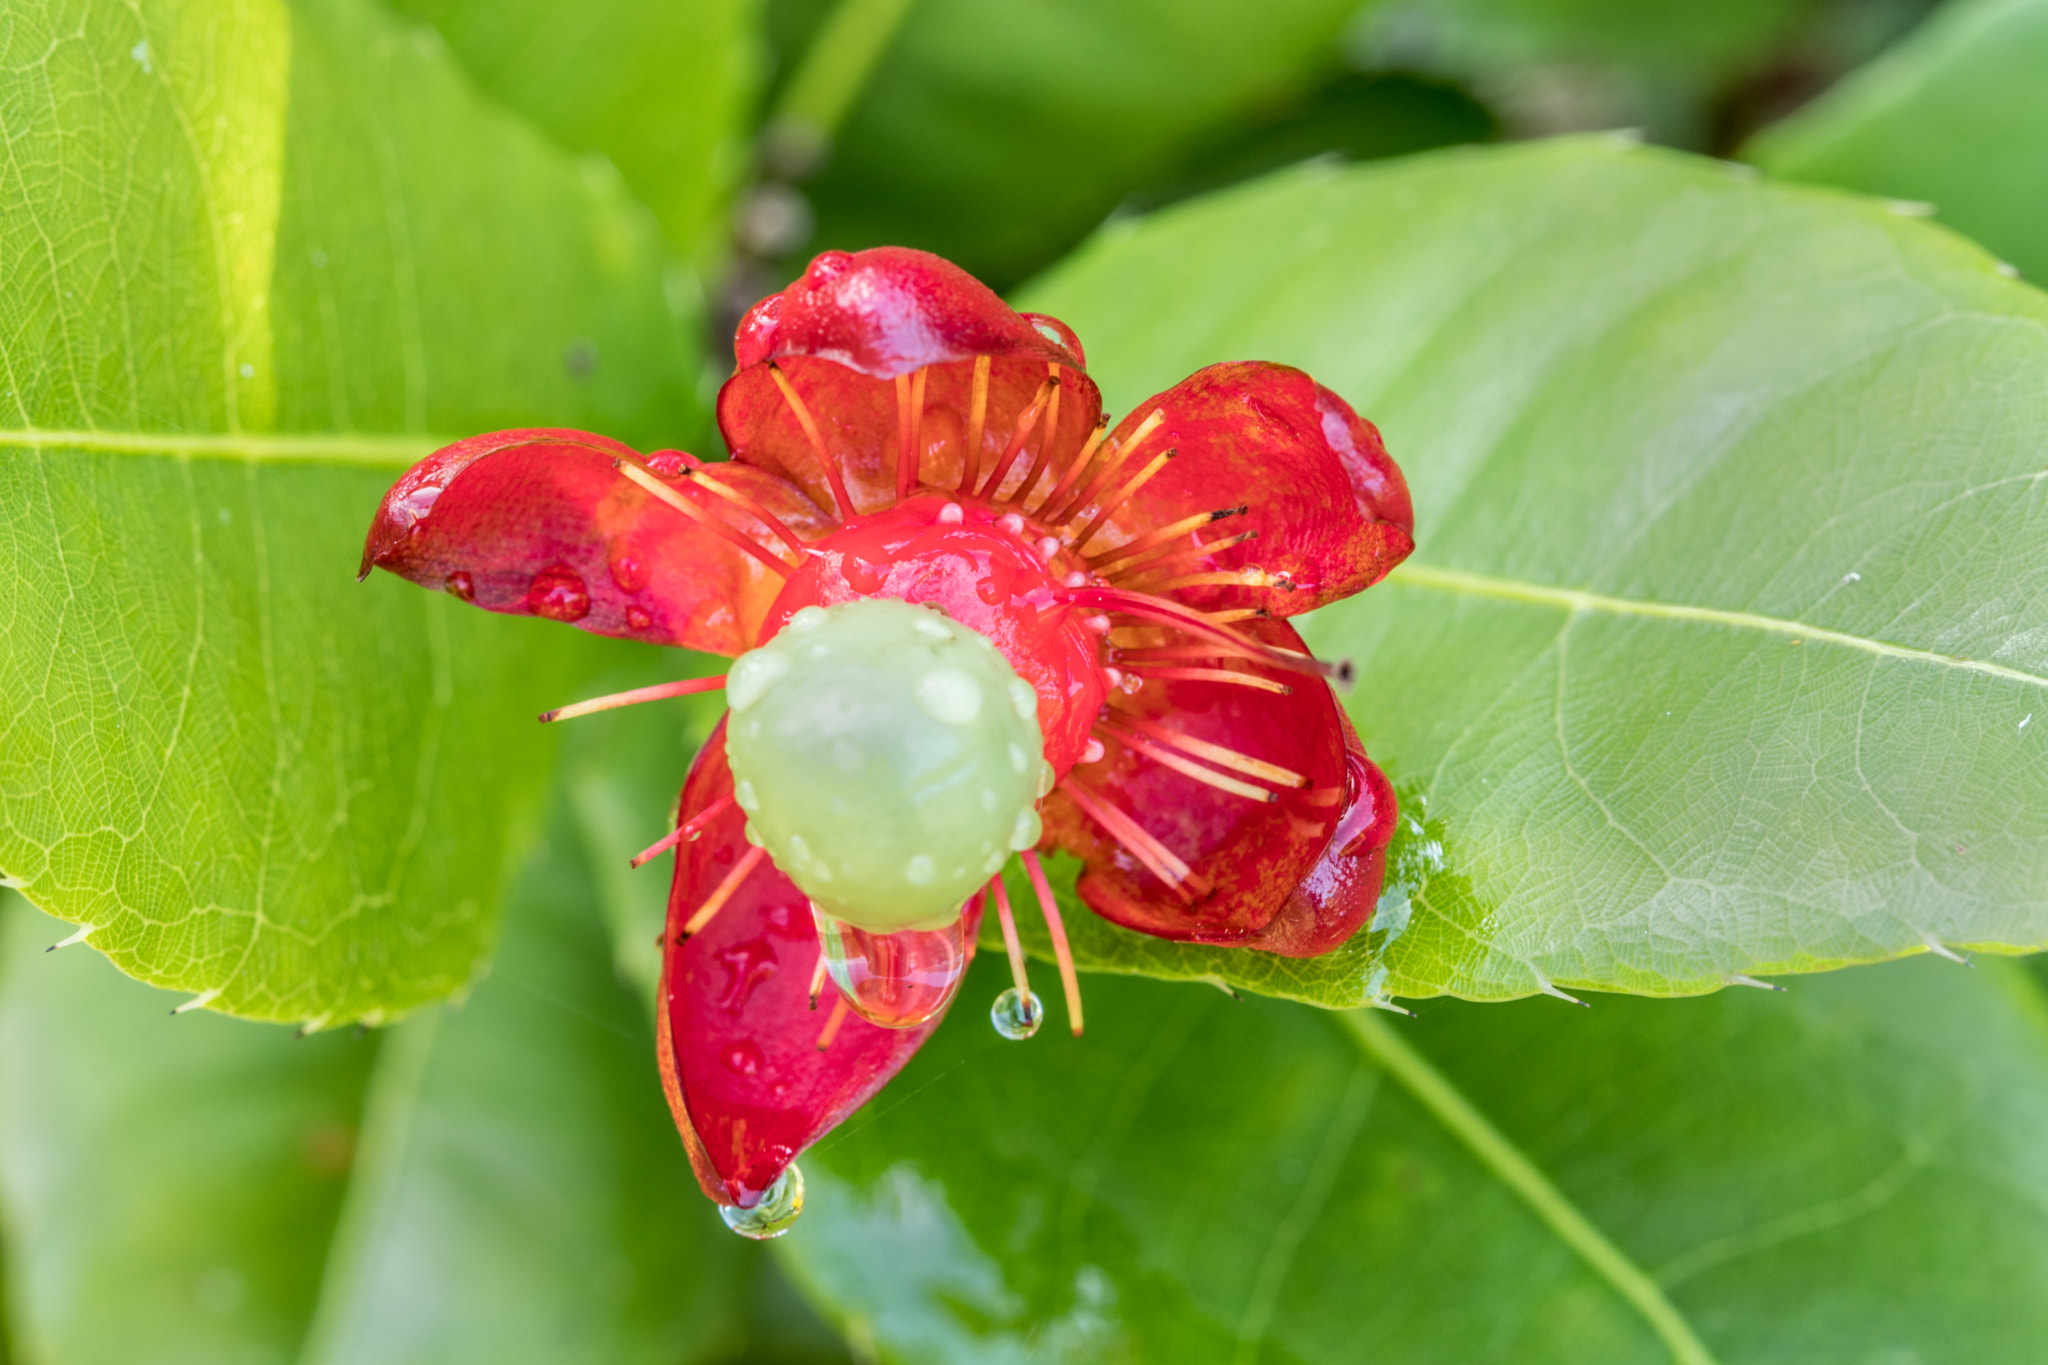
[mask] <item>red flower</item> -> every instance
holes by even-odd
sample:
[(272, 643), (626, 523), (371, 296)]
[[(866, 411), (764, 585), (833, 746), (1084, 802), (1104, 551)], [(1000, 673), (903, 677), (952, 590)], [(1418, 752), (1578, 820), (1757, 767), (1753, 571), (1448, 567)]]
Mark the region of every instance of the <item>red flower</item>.
[[(1301, 371), (1261, 362), (1213, 365), (1139, 406), (1110, 432), (1076, 337), (1057, 319), (1016, 312), (956, 266), (917, 251), (822, 254), (799, 281), (747, 314), (717, 416), (734, 459), (717, 465), (564, 429), (499, 432), (450, 445), (404, 475), (380, 506), (363, 560), (495, 611), (546, 616), (601, 633), (746, 657), (730, 676), (729, 700), (744, 717), (730, 758), (724, 721), (689, 773), (679, 808), (675, 866), (658, 1022), (662, 1077), (701, 1185), (729, 1214), (761, 1203), (796, 1155), (874, 1094), (929, 1034), (957, 985), (984, 902), (979, 886), (1010, 852), (981, 833), (931, 833), (948, 820), (1011, 832), (1051, 922), (1076, 1033), (1080, 1003), (1036, 847), (1079, 856), (1079, 898), (1113, 923), (1166, 938), (1308, 957), (1344, 942), (1372, 913), (1396, 806), (1324, 680), (1340, 670), (1314, 660), (1285, 618), (1371, 586), (1412, 549), (1410, 498), (1375, 429)], [(900, 729), (913, 729), (980, 776), (980, 805), (915, 775)], [(838, 990), (830, 1014), (813, 1011), (824, 977), (823, 929)], [(722, 685), (714, 680), (653, 689), (552, 714)], [(959, 663), (930, 697), (926, 646)], [(992, 884), (1022, 989), (1022, 962), (999, 877)], [(1044, 763), (1028, 774), (1016, 736), (1036, 728)], [(884, 872), (831, 881), (876, 849)], [(872, 605), (876, 599), (938, 606), (936, 616)], [(927, 836), (943, 845), (891, 872)]]

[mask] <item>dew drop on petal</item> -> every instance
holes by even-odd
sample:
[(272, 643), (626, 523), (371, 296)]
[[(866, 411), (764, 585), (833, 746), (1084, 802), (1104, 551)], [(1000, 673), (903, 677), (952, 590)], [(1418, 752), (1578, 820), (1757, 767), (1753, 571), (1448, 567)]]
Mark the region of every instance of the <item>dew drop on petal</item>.
[(532, 580), (528, 594), (528, 604), (534, 614), (562, 622), (573, 622), (581, 619), (589, 612), (590, 600), (588, 590), (582, 578), (566, 566), (557, 565), (543, 571)]
[(996, 523), (998, 527), (1012, 535), (1021, 535), (1025, 524), (1021, 515), (1011, 512), (998, 517)]
[(887, 935), (866, 932), (813, 909), (826, 970), (855, 1013), (879, 1026), (898, 1029), (914, 1027), (936, 1018), (948, 1007), (964, 976), (969, 958), (962, 917), (956, 916), (942, 928), (901, 930)]
[(720, 1215), (727, 1226), (736, 1233), (754, 1240), (768, 1240), (781, 1236), (793, 1226), (802, 1210), (804, 1198), (804, 1181), (799, 1168), (792, 1163), (751, 1208), (720, 1205)]
[(1033, 992), (1020, 993), (1014, 986), (997, 996), (991, 1011), (991, 1021), (997, 1033), (1010, 1041), (1020, 1041), (1031, 1037), (1038, 1031), (1046, 1015), (1041, 999)]
[(941, 524), (960, 524), (964, 519), (964, 510), (959, 503), (948, 502), (942, 506), (936, 516), (936, 521)]
[(474, 602), (474, 592), (472, 576), (466, 571), (458, 570), (449, 574), (445, 581), (445, 588), (449, 594), (466, 603)]
[(652, 617), (648, 612), (637, 606), (629, 606), (625, 614), (626, 621), (630, 629), (637, 631), (646, 631), (652, 624)]
[(650, 571), (643, 560), (629, 551), (615, 550), (608, 560), (608, 570), (613, 580), (623, 592), (636, 593), (646, 587), (651, 577)]

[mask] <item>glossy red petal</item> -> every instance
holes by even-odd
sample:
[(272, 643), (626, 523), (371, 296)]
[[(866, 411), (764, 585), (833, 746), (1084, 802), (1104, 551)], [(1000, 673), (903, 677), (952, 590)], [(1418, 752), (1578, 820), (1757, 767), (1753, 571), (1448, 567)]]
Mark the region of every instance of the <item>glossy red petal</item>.
[(1398, 807), (1391, 784), (1367, 756), (1349, 722), (1343, 718), (1350, 793), (1341, 818), (1318, 859), (1267, 925), (1242, 941), (1246, 947), (1293, 957), (1313, 957), (1337, 948), (1367, 923), (1376, 907), (1383, 883), (1387, 851), (1398, 819)]
[[(734, 457), (797, 482), (821, 508), (838, 511), (838, 499), (817, 447), (834, 466), (856, 512), (871, 512), (897, 501), (898, 471), (907, 425), (916, 481), (935, 488), (958, 490), (965, 470), (985, 481), (1049, 376), (1061, 382), (1057, 411), (1045, 406), (1006, 482), (1014, 489), (1043, 452), (1049, 466), (1077, 452), (1100, 418), (1100, 394), (1085, 372), (1078, 340), (1057, 319), (1017, 313), (973, 277), (935, 256), (899, 247), (855, 253), (828, 252), (815, 259), (803, 278), (751, 309), (736, 333), (737, 372), (719, 394), (720, 427)], [(985, 362), (986, 390), (978, 441), (973, 439), (977, 361)], [(910, 408), (911, 385), (921, 370), (922, 403)], [(810, 418), (819, 442), (814, 445), (797, 410), (799, 403)]]
[[(1184, 659), (1185, 642), (1165, 631), (1143, 632), (1155, 643), (1121, 650), (1118, 663), (1146, 679), (1135, 695), (1115, 694), (1102, 728), (1107, 750), (1101, 762), (1079, 766), (1044, 805), (1048, 843), (1079, 855), (1087, 865), (1077, 887), (1082, 900), (1103, 917), (1129, 928), (1175, 940), (1236, 945), (1270, 924), (1317, 862), (1343, 818), (1350, 795), (1343, 723), (1330, 688), (1319, 680), (1227, 658)], [(1180, 894), (1150, 868), (1129, 839), (1120, 840), (1083, 808), (1090, 797), (1128, 817), (1191, 870)], [(1175, 735), (1226, 749), (1306, 778), (1306, 788), (1232, 769), (1172, 742)], [(1241, 670), (1292, 688), (1285, 696), (1232, 683), (1144, 674), (1147, 669), (1177, 670), (1193, 666)], [(1163, 752), (1220, 776), (1277, 794), (1270, 804), (1199, 781), (1157, 756)], [(1243, 631), (1270, 645), (1307, 652), (1294, 629), (1279, 621), (1253, 621)], [(1164, 651), (1171, 662), (1148, 662)], [(1082, 784), (1080, 801), (1068, 788)]]
[[(744, 838), (744, 815), (731, 807), (680, 851), (671, 893), (657, 1019), (658, 1058), (665, 1090), (701, 1187), (716, 1202), (750, 1207), (796, 1157), (872, 1097), (909, 1059), (938, 1022), (904, 1030), (884, 1029), (849, 1013), (823, 1051), (817, 1046), (837, 992), (828, 981), (815, 1011), (807, 995), (820, 950), (807, 898), (765, 859), (698, 933), (678, 943), (683, 925), (751, 847)], [(680, 808), (684, 820), (732, 793), (722, 720), (692, 765)]]
[[(780, 574), (689, 516), (663, 503), (614, 469), (616, 459), (641, 459), (631, 448), (605, 437), (571, 430), (537, 429), (489, 433), (450, 445), (409, 470), (384, 497), (367, 537), (362, 572), (377, 566), (493, 611), (549, 617), (593, 632), (732, 655), (751, 646), (766, 610), (785, 580)], [(744, 494), (806, 539), (822, 530), (818, 512), (788, 483), (762, 471), (721, 464), (714, 476)], [(772, 554), (777, 543), (758, 520), (735, 505), (676, 480), (680, 494)], [(655, 456), (654, 467), (675, 474), (683, 457)]]
[[(1153, 455), (1172, 449), (1176, 456), (1109, 518), (1083, 550), (1134, 588), (1168, 592), (1205, 609), (1259, 607), (1286, 617), (1349, 595), (1378, 581), (1413, 550), (1413, 512), (1405, 482), (1372, 425), (1302, 371), (1266, 362), (1240, 362), (1211, 366), (1133, 409), (1112, 436), (1121, 442), (1157, 411), (1163, 420), (1128, 459), (1124, 470), (1133, 474)], [(1240, 507), (1245, 513), (1182, 536), (1129, 569), (1118, 569), (1116, 547), (1201, 512)], [(1179, 581), (1248, 569), (1286, 577), (1293, 588)], [(1121, 471), (1090, 507), (1077, 509), (1076, 524), (1086, 525), (1100, 505), (1113, 500), (1125, 474)], [(1257, 538), (1204, 554), (1197, 548), (1252, 531)]]

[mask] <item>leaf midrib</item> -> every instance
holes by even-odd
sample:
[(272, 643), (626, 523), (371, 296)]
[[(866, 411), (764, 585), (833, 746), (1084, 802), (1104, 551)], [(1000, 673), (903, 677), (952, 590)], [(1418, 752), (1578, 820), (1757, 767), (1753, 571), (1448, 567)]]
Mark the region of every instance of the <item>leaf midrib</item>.
[(1715, 1358), (1651, 1277), (1608, 1239), (1534, 1163), (1501, 1133), (1456, 1086), (1368, 1007), (1339, 1015), (1355, 1042), (1504, 1184), (1597, 1275), (1637, 1311), (1681, 1365), (1716, 1365)]
[(2048, 690), (2048, 678), (2000, 664), (1901, 645), (1764, 614), (1692, 605), (1647, 601), (1409, 562), (1394, 570), (1388, 581), (1423, 588), (1543, 606), (1576, 614), (1594, 613), (1679, 621), (1755, 631), (1850, 648), (1878, 656), (1978, 674)]
[(28, 427), (0, 429), (0, 448), (67, 449), (123, 454), (230, 459), (254, 463), (319, 463), (380, 467), (400, 467), (413, 464), (445, 445), (452, 438), (393, 434), (349, 434), (327, 435), (224, 433), (187, 434), (96, 429), (59, 430)]

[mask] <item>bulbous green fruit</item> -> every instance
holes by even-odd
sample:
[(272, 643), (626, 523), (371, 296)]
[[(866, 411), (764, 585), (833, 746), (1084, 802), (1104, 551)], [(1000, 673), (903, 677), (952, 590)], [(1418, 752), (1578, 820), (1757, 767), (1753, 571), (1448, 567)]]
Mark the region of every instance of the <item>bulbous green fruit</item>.
[(825, 914), (876, 934), (942, 926), (1015, 851), (1033, 846), (1042, 832), (1036, 806), (1047, 774), (1035, 694), (987, 638), (931, 609), (890, 599), (865, 599), (826, 607), (806, 606), (769, 643), (738, 658), (727, 675), (728, 749), (738, 803), (748, 816), (748, 834)]

